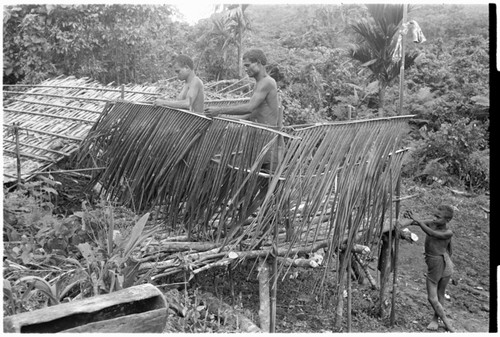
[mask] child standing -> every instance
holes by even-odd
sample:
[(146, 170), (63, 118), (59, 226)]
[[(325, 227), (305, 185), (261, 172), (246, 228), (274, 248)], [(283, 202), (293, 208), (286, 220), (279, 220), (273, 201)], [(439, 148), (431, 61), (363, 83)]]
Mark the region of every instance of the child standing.
[(450, 257), (452, 255), (451, 240), (453, 233), (447, 226), (453, 215), (453, 210), (451, 206), (447, 205), (440, 205), (434, 212), (435, 220), (418, 220), (413, 218), (411, 212), (407, 212), (405, 215), (413, 220), (413, 225), (418, 225), (426, 233), (425, 246), (425, 259), (428, 269), (426, 282), (428, 299), (434, 311), (434, 316), (426, 329), (433, 330), (438, 330), (438, 318), (441, 318), (447, 330), (451, 332), (455, 331), (445, 314), (444, 309), (444, 300), (445, 290), (453, 271), (453, 264)]

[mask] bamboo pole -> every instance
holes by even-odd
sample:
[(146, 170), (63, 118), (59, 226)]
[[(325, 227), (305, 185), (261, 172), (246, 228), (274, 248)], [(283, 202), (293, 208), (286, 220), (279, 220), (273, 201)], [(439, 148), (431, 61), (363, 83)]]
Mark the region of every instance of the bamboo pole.
[[(388, 244), (388, 268), (386, 268), (386, 273), (384, 282), (387, 282), (387, 278), (390, 274), (391, 270), (393, 267), (393, 251), (392, 253), (393, 247), (393, 235), (392, 237), (393, 231), (393, 211), (392, 202), (389, 206), (389, 230), (388, 235), (389, 239)], [(389, 201), (393, 199), (393, 194), (392, 187), (393, 189), (392, 180), (392, 174), (389, 174), (390, 183), (389, 185), (390, 193), (390, 197)], [(383, 309), (383, 303), (381, 307), (381, 313)], [(385, 298), (385, 293), (383, 296), (384, 300)], [(384, 291), (385, 289), (385, 284), (384, 286)]]
[(39, 146), (23, 143), (16, 140), (16, 142), (6, 139), (5, 138), (4, 142), (12, 143), (16, 143), (16, 146), (20, 145), (37, 149), (44, 151), (50, 152), (65, 156), (69, 156), (70, 154), (70, 153), (58, 151), (57, 150), (47, 149)]
[(14, 133), (16, 145), (16, 154), (17, 174), (17, 182), (19, 186), (21, 183), (21, 163), (20, 156), (19, 137), (19, 127), (18, 123), (13, 123), (14, 129)]
[(351, 266), (352, 268), (351, 262), (352, 258), (350, 256), (348, 260), (348, 265), (347, 270), (348, 268), (347, 277), (348, 296), (347, 301), (347, 328), (348, 332), (351, 332), (352, 316), (352, 301), (351, 276)]
[(10, 153), (15, 155), (18, 156), (30, 158), (42, 161), (47, 161), (53, 163), (57, 162), (53, 159), (48, 157), (44, 157), (31, 154), (23, 153), (16, 151), (9, 150), (3, 149), (4, 153)]
[(91, 120), (73, 117), (68, 117), (59, 115), (51, 114), (47, 114), (36, 112), (23, 110), (9, 109), (5, 109), (3, 110), (7, 112), (18, 113), (28, 114), (52, 118), (69, 120), (82, 122), (85, 123), (89, 123), (93, 124), (97, 121), (95, 120)]
[(37, 101), (31, 101), (14, 98), (14, 100), (19, 102), (31, 104), (41, 105), (55, 107), (73, 110), (83, 111), (98, 114), (102, 114), (102, 111), (97, 111), (89, 109), (77, 107), (73, 107), (68, 105), (62, 105)]
[(218, 94), (222, 92), (239, 83), (243, 81), (246, 78), (242, 78), (237, 81), (224, 88), (223, 88), (220, 90), (214, 93), (217, 94)]
[(362, 263), (360, 259), (356, 253), (353, 254), (356, 261), (365, 273), (366, 276), (371, 286), (372, 291), (377, 289), (376, 281), (370, 273), (367, 267)]
[(8, 93), (25, 95), (34, 96), (43, 96), (48, 97), (63, 98), (73, 100), (88, 100), (93, 101), (108, 102), (113, 100), (111, 99), (104, 99), (98, 98), (84, 97), (68, 96), (51, 94), (41, 93), (18, 92), (14, 91), (3, 91), (4, 94)]
[[(277, 258), (278, 254), (279, 222), (275, 220), (273, 252), (274, 257), (273, 261), (272, 280), (271, 289), (270, 328), (269, 332), (273, 333), (275, 332), (276, 324), (276, 312), (277, 290), (278, 268), (278, 262)], [(283, 136), (278, 134), (277, 144), (273, 150), (276, 154), (277, 161), (278, 166), (280, 161), (280, 145), (283, 140)], [(278, 109), (278, 117), (277, 126), (279, 131), (281, 131), (283, 122), (282, 121), (283, 117), (282, 116), (283, 110), (279, 100)], [(274, 156), (272, 155), (270, 170), (274, 177), (275, 170), (274, 163)], [(272, 189), (271, 188), (271, 179), (269, 179), (269, 183), (268, 190)]]
[(80, 172), (85, 171), (102, 170), (107, 168), (105, 167), (98, 167), (94, 168), (88, 168), (82, 169), (66, 170), (52, 171), (48, 171), (34, 172), (30, 173), (31, 175), (42, 174), (62, 174), (67, 173), (67, 174)]
[[(68, 136), (58, 134), (50, 132), (43, 131), (35, 129), (24, 127), (22, 127), (18, 126), (19, 129), (33, 132), (43, 134), (45, 134), (59, 138), (63, 138), (72, 140), (77, 141), (82, 141), (83, 139), (84, 138), (79, 138)], [(5, 127), (12, 128), (12, 126), (4, 123), (3, 126)]]
[(247, 86), (251, 86), (251, 83), (248, 83), (244, 85), (230, 91), (225, 94), (229, 94), (241, 89), (242, 89)]
[[(402, 115), (403, 109), (404, 84), (404, 78), (405, 56), (405, 34), (400, 33), (401, 35), (401, 53), (402, 57), (401, 60), (400, 75), (399, 102), (399, 115)], [(406, 24), (407, 18), (407, 4), (403, 4), (403, 14), (402, 25)]]

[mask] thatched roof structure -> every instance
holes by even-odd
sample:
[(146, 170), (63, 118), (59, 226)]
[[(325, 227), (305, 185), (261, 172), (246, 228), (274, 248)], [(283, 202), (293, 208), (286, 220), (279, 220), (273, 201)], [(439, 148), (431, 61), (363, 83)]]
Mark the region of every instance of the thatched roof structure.
[[(3, 161), (4, 182), (17, 180), (16, 147), (16, 142), (12, 134), (15, 123), (19, 129), (19, 153), (21, 157), (21, 171), (23, 179), (27, 179), (37, 172), (42, 171), (55, 163), (77, 151), (81, 142), (98, 119), (106, 103), (123, 97), (128, 100), (137, 101), (150, 101), (161, 92), (161, 88), (157, 86), (128, 85), (121, 88), (110, 85), (104, 86), (87, 78), (60, 77), (43, 82), (39, 85), (21, 86), (8, 86), (8, 90), (3, 91), (4, 96), (3, 121), (4, 128), (3, 139)], [(25, 87), (29, 89), (23, 91)]]
[[(162, 209), (166, 229), (184, 227), (192, 241), (216, 243), (223, 251), (256, 252), (266, 246), (277, 244), (277, 248), (289, 252), (299, 249), (311, 251), (321, 245), (333, 253), (343, 245), (351, 248), (355, 242), (370, 245), (374, 238), (381, 237), (384, 219), (391, 213), (393, 194), (400, 172), (404, 150), (399, 149), (408, 116), (346, 122), (289, 127), (279, 131), (248, 122), (223, 118), (211, 119), (188, 112), (143, 104), (118, 103), (108, 107), (83, 144), (81, 155), (97, 166), (106, 168), (95, 175), (95, 181), (99, 181), (108, 197), (122, 201), (137, 210), (147, 210), (158, 204)], [(284, 149), (282, 159), (273, 166), (273, 175), (261, 170), (267, 154), (279, 145)]]
[[(17, 167), (16, 156), (18, 151), (21, 158), (21, 173), (22, 179), (29, 179), (35, 174), (44, 170), (78, 150), (80, 144), (101, 114), (106, 103), (121, 99), (132, 102), (149, 103), (160, 95), (174, 98), (176, 93), (172, 86), (150, 85), (138, 85), (132, 84), (117, 86), (110, 84), (105, 86), (86, 78), (65, 77), (61, 76), (45, 81), (38, 85), (12, 85), (4, 86), (4, 92), (3, 123), (4, 127), (3, 140), (3, 163), (4, 183), (17, 180)], [(219, 95), (208, 93), (207, 105), (235, 104), (249, 99), (219, 100)], [(19, 131), (19, 150), (16, 150), (16, 141), (13, 130), (17, 127)]]
[[(191, 270), (190, 276), (212, 267), (223, 266), (248, 258), (274, 256), (282, 258), (295, 257), (297, 253), (310, 253), (326, 247), (326, 266), (336, 262), (337, 280), (341, 285), (353, 245), (362, 244), (371, 247), (380, 242), (387, 217), (393, 223), (393, 195), (400, 173), (405, 150), (400, 148), (409, 116), (288, 127), (278, 130), (249, 122), (222, 117), (213, 119), (186, 111), (151, 106), (154, 98), (163, 93), (160, 87), (132, 86), (119, 88), (103, 87), (84, 79), (58, 78), (16, 95), (4, 107), (4, 181), (16, 179), (15, 161), (16, 145), (10, 133), (14, 123), (19, 123), (23, 178), (28, 177), (78, 150), (80, 162), (87, 168), (99, 167), (104, 169), (92, 171), (94, 182), (99, 182), (106, 197), (128, 204), (137, 212), (160, 208), (167, 239), (180, 229), (188, 234), (189, 250), (173, 255), (165, 251), (163, 243), (140, 262), (140, 272), (154, 268), (159, 273), (154, 278)], [(229, 105), (248, 100), (214, 99), (210, 95), (206, 105)], [(264, 170), (265, 162), (275, 154), (278, 159)], [(281, 260), (279, 275), (290, 265)], [(341, 299), (343, 287), (337, 288), (337, 297)], [(340, 251), (347, 253), (340, 259)]]

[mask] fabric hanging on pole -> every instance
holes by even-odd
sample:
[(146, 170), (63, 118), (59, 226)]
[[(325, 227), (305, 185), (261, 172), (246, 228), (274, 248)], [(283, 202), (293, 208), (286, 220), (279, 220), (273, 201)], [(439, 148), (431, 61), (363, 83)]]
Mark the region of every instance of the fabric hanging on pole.
[(393, 61), (398, 62), (402, 57), (402, 39), (403, 35), (408, 35), (411, 40), (415, 43), (422, 43), (426, 41), (426, 39), (419, 25), (415, 20), (412, 20), (407, 23), (402, 24), (402, 27), (398, 36), (397, 44), (392, 57)]
[(416, 43), (422, 43), (426, 41), (426, 39), (419, 25), (415, 20), (412, 20), (408, 22), (408, 29), (409, 37), (410, 35), (412, 41)]

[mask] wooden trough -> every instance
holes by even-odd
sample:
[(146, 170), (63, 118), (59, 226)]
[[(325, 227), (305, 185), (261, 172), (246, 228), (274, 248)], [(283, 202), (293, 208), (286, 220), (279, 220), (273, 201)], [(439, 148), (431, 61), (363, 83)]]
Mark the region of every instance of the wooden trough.
[(168, 305), (162, 293), (154, 286), (150, 284), (143, 284), (118, 291), (108, 294), (62, 304), (33, 311), (10, 316), (4, 318), (4, 333), (54, 333), (58, 332), (71, 333), (89, 332), (110, 333), (116, 332), (129, 333), (162, 333), (166, 325)]

